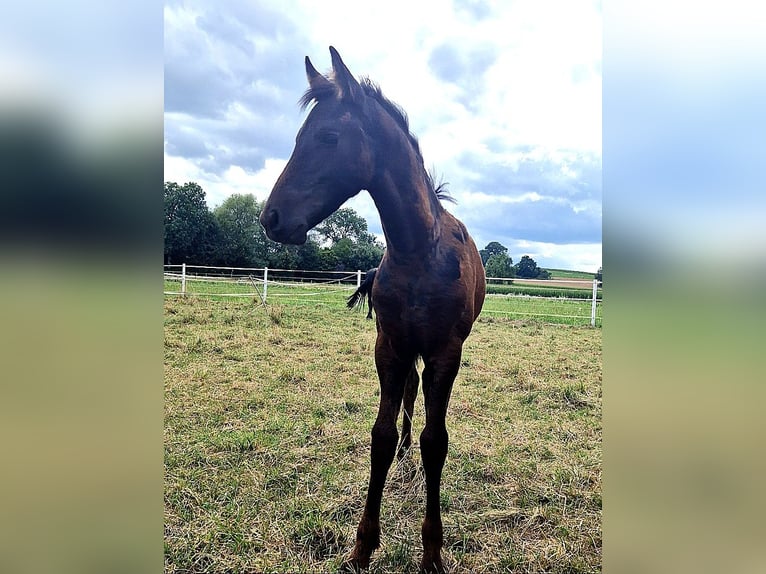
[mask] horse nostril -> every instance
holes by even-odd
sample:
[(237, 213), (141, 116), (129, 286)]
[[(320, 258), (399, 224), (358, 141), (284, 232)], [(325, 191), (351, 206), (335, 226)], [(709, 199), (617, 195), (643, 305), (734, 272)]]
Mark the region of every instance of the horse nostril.
[(278, 213), (275, 209), (271, 209), (266, 212), (262, 222), (266, 228), (271, 229), (275, 228), (278, 225), (279, 219)]

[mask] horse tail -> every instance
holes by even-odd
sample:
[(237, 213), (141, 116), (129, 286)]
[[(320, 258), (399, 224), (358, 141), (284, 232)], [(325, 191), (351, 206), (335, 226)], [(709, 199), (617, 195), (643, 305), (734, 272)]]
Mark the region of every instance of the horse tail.
[(358, 289), (348, 298), (347, 303), (348, 308), (352, 309), (363, 306), (365, 297), (366, 296), (368, 300), (369, 311), (368, 312), (368, 318), (371, 318), (372, 306), (372, 302), (371, 297), (372, 287), (377, 270), (377, 268), (373, 268), (366, 272), (364, 281), (360, 285)]
[(352, 309), (363, 304), (365, 294), (364, 289), (365, 287), (363, 283), (347, 300), (347, 305), (349, 309)]

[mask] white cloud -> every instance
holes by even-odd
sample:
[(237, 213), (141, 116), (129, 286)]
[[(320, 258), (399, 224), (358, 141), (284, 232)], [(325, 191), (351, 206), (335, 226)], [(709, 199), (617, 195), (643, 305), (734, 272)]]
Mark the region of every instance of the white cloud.
[(529, 192), (514, 196), (506, 195), (497, 196), (488, 194), (481, 192), (471, 192), (461, 193), (461, 199), (473, 205), (482, 204), (491, 204), (495, 203), (508, 204), (513, 204), (529, 202), (550, 201), (548, 202), (566, 203), (562, 198), (550, 197), (543, 196), (536, 192)]
[[(231, 14), (250, 11), (256, 20), (279, 19), (279, 26), (263, 26), (244, 38), (234, 37), (246, 18), (225, 33), (206, 34), (204, 13), (227, 8), (200, 0), (190, 6), (165, 8), (167, 47), (181, 50), (190, 32), (205, 45), (205, 65), (213, 65), (217, 75), (204, 76), (211, 82), (229, 82), (246, 74), (248, 82), (233, 83), (241, 93), (223, 94), (228, 105), (209, 115), (168, 114), (173, 123), (166, 152), (166, 179), (199, 182), (208, 193), (208, 204), (218, 204), (231, 193), (253, 193), (260, 199), (266, 198), (289, 154), (288, 148), (303, 118), (295, 104), (304, 86), (301, 54), (308, 55), (320, 72), (330, 69), (329, 44), (337, 47), (353, 74), (378, 81), (385, 95), (407, 111), (412, 131), (419, 138), (426, 166), (450, 183), (450, 192), (460, 203), (449, 209), (468, 220), (491, 220), (486, 211), (494, 204), (558, 206), (548, 217), (560, 218), (568, 212), (600, 215), (600, 183), (593, 174), (592, 157), (601, 162), (601, 9), (592, 2), (569, 0), (552, 1), (528, 0), (488, 4), (486, 17), (475, 17), (465, 8), (446, 0), (419, 3), (403, 0), (368, 5), (350, 1), (278, 0), (259, 8), (236, 4)], [(574, 265), (592, 265), (594, 247), (582, 247), (582, 236), (559, 250)], [(374, 204), (365, 192), (346, 203), (367, 219), (372, 232), (381, 230)], [(190, 105), (210, 105), (222, 96), (221, 89), (205, 89), (207, 97), (189, 98)], [(508, 228), (482, 229), (493, 240), (509, 236)], [(548, 257), (557, 244), (540, 242), (540, 253)], [(547, 221), (547, 228), (568, 229), (557, 221)], [(199, 156), (182, 158), (184, 145)], [(506, 174), (518, 176), (511, 188)]]
[(165, 164), (164, 175), (165, 181), (174, 181), (181, 184), (191, 181), (197, 182), (206, 192), (208, 207), (213, 208), (221, 203), (229, 196), (235, 194), (252, 194), (260, 201), (265, 200), (286, 164), (286, 160), (268, 158), (264, 169), (254, 173), (250, 173), (238, 166), (231, 166), (221, 175), (217, 176), (204, 171), (194, 162), (184, 158), (165, 154)]
[(590, 272), (596, 272), (598, 268), (602, 266), (602, 244), (556, 244), (521, 240), (513, 242), (507, 245), (515, 263), (524, 255), (528, 255), (537, 262), (539, 266), (547, 268), (567, 269)]

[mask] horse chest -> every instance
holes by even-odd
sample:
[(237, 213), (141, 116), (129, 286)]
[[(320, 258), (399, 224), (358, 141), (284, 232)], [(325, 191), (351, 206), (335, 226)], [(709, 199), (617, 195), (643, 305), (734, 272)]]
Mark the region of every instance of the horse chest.
[(461, 298), (456, 296), (444, 285), (435, 286), (425, 281), (410, 280), (406, 282), (387, 284), (384, 280), (379, 283), (373, 295), (374, 304), (380, 325), (384, 332), (399, 337), (410, 339), (420, 339), (424, 337), (431, 337), (436, 333), (447, 333), (460, 321), (464, 304)]

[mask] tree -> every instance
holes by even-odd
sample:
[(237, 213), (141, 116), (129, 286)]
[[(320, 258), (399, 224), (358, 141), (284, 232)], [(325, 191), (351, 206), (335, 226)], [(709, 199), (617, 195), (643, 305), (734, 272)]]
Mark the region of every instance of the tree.
[(514, 269), (512, 266), (512, 260), (504, 253), (495, 253), (489, 257), (486, 263), (485, 270), (486, 276), (492, 278), (507, 278), (514, 277)]
[(219, 206), (213, 212), (220, 228), (221, 236), (219, 247), (219, 260), (225, 265), (241, 267), (263, 267), (269, 264), (270, 247), (264, 231), (258, 220), (263, 206), (250, 194), (235, 194), (230, 196)]
[(527, 278), (550, 279), (550, 274), (549, 272), (538, 267), (537, 263), (530, 257), (526, 255), (524, 255), (515, 267), (516, 276), (522, 278)]
[[(165, 207), (165, 263), (187, 263), (244, 267), (264, 267), (307, 270), (366, 269), (377, 266), (385, 249), (367, 229), (367, 222), (352, 209), (344, 208), (332, 215), (312, 232), (304, 245), (297, 246), (280, 244), (268, 239), (258, 219), (264, 206), (250, 194), (233, 194), (211, 212), (205, 203), (205, 192), (198, 184), (191, 182), (181, 186), (174, 182), (166, 182), (164, 191)], [(330, 247), (320, 248), (319, 240), (332, 242)]]
[(296, 269), (312, 270), (318, 270), (322, 269), (321, 264), (320, 247), (318, 243), (309, 237), (304, 245), (296, 246), (297, 258)]
[(507, 248), (498, 242), (494, 241), (488, 244), (484, 249), (480, 250), (480, 255), (482, 259), (482, 263), (486, 266), (489, 259), (491, 257), (494, 255), (503, 254), (507, 255)]
[(370, 242), (374, 241), (374, 237), (368, 233), (368, 226), (366, 220), (360, 216), (351, 208), (340, 208), (321, 223), (315, 227), (315, 232), (323, 239), (333, 245), (344, 238), (348, 238), (357, 243), (362, 242)]
[(298, 250), (299, 246), (293, 245), (279, 244), (267, 239), (268, 247), (267, 259), (265, 265), (274, 269), (307, 269), (307, 267), (302, 266), (300, 262), (301, 259)]
[(192, 263), (201, 264), (212, 263), (215, 256), (219, 230), (216, 222), (206, 205), (204, 190), (197, 183), (189, 182), (181, 186), (174, 182), (164, 182), (164, 259), (166, 264)]
[(319, 269), (322, 270), (332, 271), (336, 270), (340, 267), (337, 256), (331, 248), (321, 248), (319, 252)]
[(342, 238), (329, 249), (332, 255), (330, 261), (334, 262), (334, 269), (339, 270), (366, 270), (378, 265), (383, 254), (383, 248), (375, 242), (365, 242), (355, 243), (349, 238)]
[(378, 265), (383, 254), (384, 248), (373, 234), (369, 233), (366, 220), (360, 216), (351, 208), (342, 208), (331, 215), (316, 227), (312, 234), (316, 236), (321, 243), (329, 243), (328, 247), (322, 248), (319, 255), (319, 264), (323, 270), (343, 270), (368, 269)]
[(350, 269), (365, 270), (375, 267), (379, 265), (384, 253), (384, 248), (373, 236), (369, 236), (373, 239), (369, 242), (364, 242), (357, 245), (354, 264)]

